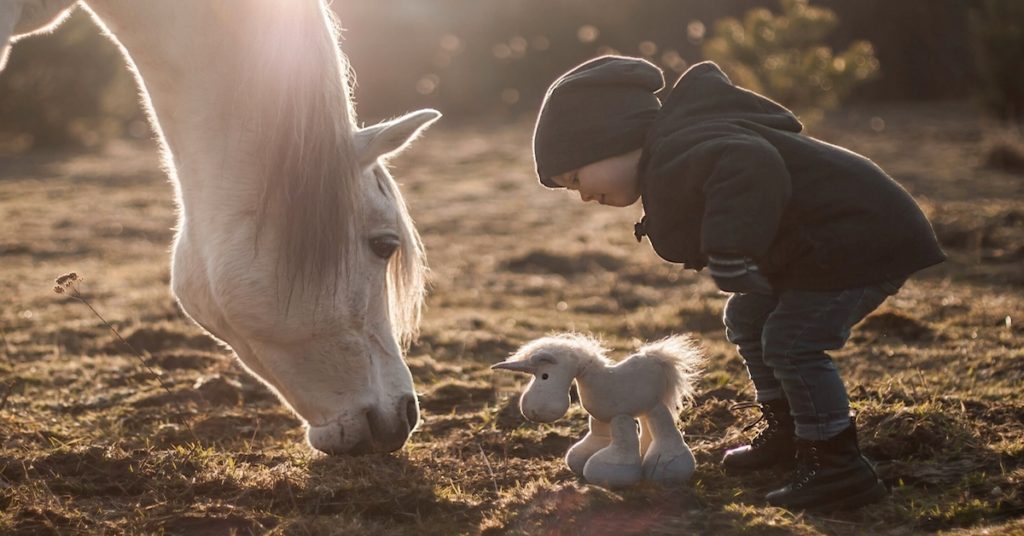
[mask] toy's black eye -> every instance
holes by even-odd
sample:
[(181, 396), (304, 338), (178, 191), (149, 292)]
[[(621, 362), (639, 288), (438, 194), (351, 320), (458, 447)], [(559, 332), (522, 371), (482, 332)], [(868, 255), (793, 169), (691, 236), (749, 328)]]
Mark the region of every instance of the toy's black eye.
[(549, 375), (548, 373), (543, 373), (541, 377), (543, 379), (541, 380), (545, 380), (548, 379)]
[(374, 254), (382, 259), (387, 259), (392, 256), (400, 244), (398, 237), (391, 235), (385, 235), (369, 239), (369, 245), (371, 250)]

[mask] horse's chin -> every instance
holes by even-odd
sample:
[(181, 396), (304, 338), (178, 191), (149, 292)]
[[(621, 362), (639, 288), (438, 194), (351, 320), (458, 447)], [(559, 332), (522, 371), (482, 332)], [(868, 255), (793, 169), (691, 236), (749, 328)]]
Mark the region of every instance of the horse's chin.
[(404, 439), (394, 439), (387, 443), (381, 443), (374, 441), (368, 433), (356, 435), (345, 433), (345, 427), (336, 421), (322, 426), (309, 426), (307, 430), (307, 440), (312, 448), (329, 455), (357, 455), (393, 452), (401, 449), (405, 443)]
[[(307, 439), (311, 447), (326, 454), (332, 455), (345, 454), (359, 454), (358, 448), (370, 442), (364, 441), (360, 436), (354, 435), (350, 429), (347, 435), (344, 425), (337, 421), (331, 421), (324, 425), (316, 426), (310, 424), (307, 428)], [(369, 452), (368, 448), (365, 452)]]

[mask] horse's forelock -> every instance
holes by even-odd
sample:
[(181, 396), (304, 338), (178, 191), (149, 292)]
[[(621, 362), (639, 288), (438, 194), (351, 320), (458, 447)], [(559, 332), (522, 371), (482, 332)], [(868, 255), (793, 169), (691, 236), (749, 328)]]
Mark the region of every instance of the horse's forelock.
[(404, 345), (409, 343), (417, 334), (425, 292), (426, 264), (425, 254), (421, 239), (414, 225), (398, 186), (393, 179), (385, 175), (379, 179), (394, 203), (399, 215), (400, 246), (388, 265), (388, 287), (390, 320), (397, 339)]
[(261, 233), (272, 227), (280, 245), (278, 266), (298, 290), (314, 289), (326, 281), (334, 282), (352, 272), (353, 255), (348, 253), (355, 235), (355, 225), (361, 218), (357, 187), (360, 173), (353, 141), (354, 125), (347, 68), (337, 44), (338, 32), (332, 17), (319, 3), (266, 1), (247, 4), (247, 14), (253, 35), (249, 44), (256, 50), (242, 89), (255, 101), (253, 124), (258, 141), (258, 162), (263, 186), (256, 210), (257, 225)]
[[(263, 172), (263, 188), (256, 214), (258, 228), (271, 227), (280, 236), (279, 267), (300, 291), (321, 288), (325, 282), (337, 285), (356, 272), (359, 257), (354, 247), (358, 224), (364, 220), (359, 200), (360, 170), (354, 142), (355, 120), (350, 94), (351, 71), (338, 46), (339, 28), (332, 13), (317, 2), (314, 10), (311, 3), (270, 1), (251, 4), (257, 11), (249, 17), (272, 21), (253, 42), (259, 53), (247, 79), (260, 111), (255, 121)], [(395, 181), (389, 177), (382, 181), (399, 211), (401, 246), (388, 265), (387, 283), (390, 319), (396, 340), (406, 344), (416, 335), (423, 303), (426, 267), (423, 247)]]

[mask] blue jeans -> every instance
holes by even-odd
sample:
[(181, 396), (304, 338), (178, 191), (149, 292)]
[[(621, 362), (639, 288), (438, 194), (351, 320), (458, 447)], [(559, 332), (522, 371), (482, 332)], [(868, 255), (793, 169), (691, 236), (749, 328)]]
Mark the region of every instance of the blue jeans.
[(869, 286), (833, 291), (784, 290), (775, 295), (751, 294), (732, 294), (726, 305), (724, 315), (727, 339), (737, 346), (739, 353), (744, 360), (755, 389), (758, 403), (787, 398), (795, 423), (797, 437), (810, 440), (822, 440), (834, 436), (850, 424), (849, 398), (837, 368), (827, 351), (841, 349), (848, 339), (853, 326), (899, 290), (904, 280), (900, 279)]

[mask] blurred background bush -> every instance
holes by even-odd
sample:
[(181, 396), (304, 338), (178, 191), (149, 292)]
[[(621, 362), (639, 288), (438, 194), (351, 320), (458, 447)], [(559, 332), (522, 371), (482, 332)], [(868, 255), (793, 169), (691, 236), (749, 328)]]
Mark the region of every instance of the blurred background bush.
[(974, 38), (976, 68), (980, 84), (978, 96), (989, 111), (1002, 118), (1019, 122), (1024, 119), (1024, 2), (1003, 0), (979, 0), (974, 3), (970, 16), (971, 32)]
[(52, 35), (24, 39), (15, 45), (6, 68), (0, 75), (0, 147), (7, 150), (47, 147), (82, 146), (95, 146), (111, 138), (134, 132), (140, 136), (148, 135), (148, 126), (144, 124), (134, 82), (118, 49), (99, 30), (85, 13), (78, 11)]
[[(332, 5), (345, 29), (342, 46), (357, 74), (355, 95), (361, 119), (368, 122), (427, 105), (442, 110), (450, 120), (532, 117), (549, 82), (576, 63), (600, 54), (616, 53), (646, 57), (664, 68), (670, 84), (691, 64), (709, 58), (719, 61), (736, 82), (762, 92), (810, 116), (847, 101), (882, 101), (979, 98), (988, 110), (1003, 118), (1020, 117), (1024, 92), (1024, 0), (715, 0), (430, 0), (335, 0)], [(136, 100), (134, 84), (115, 47), (100, 36), (86, 15), (79, 11), (51, 36), (29, 38), (15, 45), (8, 68), (0, 78), (0, 147), (21, 149), (71, 145), (94, 145), (118, 136), (150, 137)]]
[(877, 76), (879, 65), (871, 43), (863, 40), (853, 41), (844, 52), (836, 53), (825, 43), (839, 22), (834, 10), (810, 6), (807, 0), (781, 0), (782, 11), (777, 15), (764, 8), (756, 8), (747, 12), (741, 21), (731, 17), (721, 19), (715, 23), (713, 36), (706, 41), (702, 49), (705, 57), (718, 63), (738, 85), (772, 97), (798, 113), (804, 121), (816, 121), (825, 110), (835, 108), (859, 85)]

